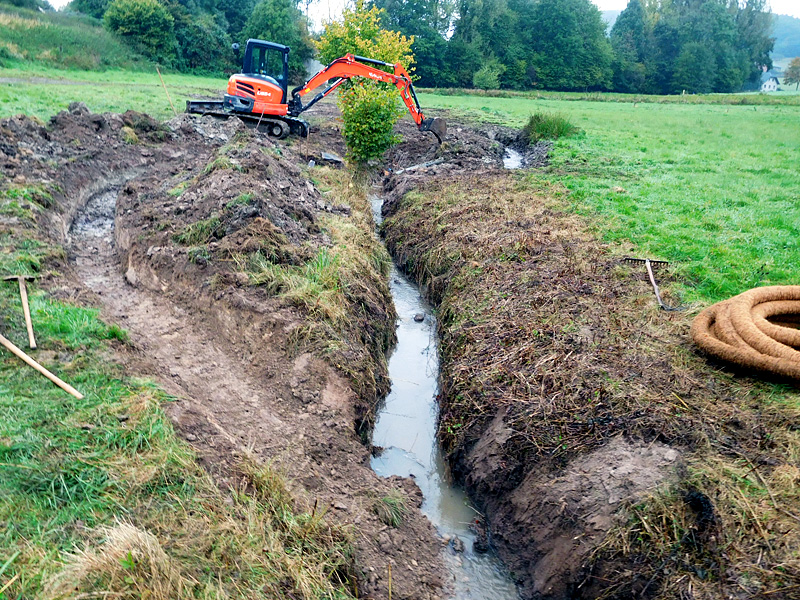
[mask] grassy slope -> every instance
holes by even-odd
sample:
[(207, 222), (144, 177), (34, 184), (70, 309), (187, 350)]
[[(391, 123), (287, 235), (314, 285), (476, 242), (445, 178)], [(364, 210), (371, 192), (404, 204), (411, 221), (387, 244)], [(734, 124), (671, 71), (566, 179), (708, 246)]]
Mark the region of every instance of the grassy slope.
[(79, 69), (146, 68), (150, 63), (134, 52), (120, 40), (104, 29), (99, 21), (92, 18), (58, 13), (42, 13), (0, 4), (0, 64), (9, 58), (37, 65)]
[(593, 217), (606, 239), (633, 242), (632, 252), (670, 260), (686, 283), (689, 300), (717, 301), (757, 285), (797, 283), (800, 279), (800, 253), (795, 242), (800, 232), (800, 174), (794, 166), (800, 163), (800, 108), (793, 106), (736, 106), (616, 103), (423, 95), (420, 102), (426, 107), (450, 109), (469, 116), (520, 127), (531, 113), (544, 110), (563, 113), (584, 130), (584, 135), (557, 142), (551, 167), (531, 177), (561, 181), (571, 192), (570, 201), (578, 212)]
[[(0, 4), (0, 118), (22, 113), (45, 119), (66, 108), (72, 101), (84, 101), (93, 112), (136, 110), (149, 113), (158, 118), (172, 116), (171, 108), (153, 65), (135, 53), (119, 39), (108, 32), (95, 19), (52, 13), (39, 13)], [(197, 96), (212, 96), (221, 98), (226, 82), (220, 78), (207, 78), (164, 73), (164, 78), (177, 111), (183, 112), (186, 98)]]

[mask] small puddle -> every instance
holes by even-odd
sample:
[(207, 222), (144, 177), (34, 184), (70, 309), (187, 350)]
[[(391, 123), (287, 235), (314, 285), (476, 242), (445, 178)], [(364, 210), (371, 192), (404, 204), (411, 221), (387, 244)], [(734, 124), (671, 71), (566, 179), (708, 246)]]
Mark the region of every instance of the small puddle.
[[(452, 543), (444, 549), (445, 563), (450, 572), (454, 600), (515, 600), (519, 598), (516, 587), (499, 559), (493, 551), (478, 553), (472, 550), (476, 535), (469, 527), (480, 513), (472, 507), (464, 491), (453, 484), (436, 438), (438, 379), (439, 371), (436, 323), (432, 308), (421, 296), (418, 288), (392, 265), (390, 287), (398, 315), (397, 344), (390, 354), (388, 367), (392, 388), (378, 413), (373, 433), (373, 444), (384, 450), (370, 462), (374, 471), (385, 478), (394, 475), (413, 477), (425, 497), (421, 509), (444, 539), (458, 537), (464, 544), (464, 552), (455, 552)], [(371, 199), (375, 223), (381, 223), (381, 199), (375, 196)]]
[(523, 165), (523, 157), (521, 153), (510, 147), (506, 147), (503, 160), (504, 167), (507, 169), (520, 169)]

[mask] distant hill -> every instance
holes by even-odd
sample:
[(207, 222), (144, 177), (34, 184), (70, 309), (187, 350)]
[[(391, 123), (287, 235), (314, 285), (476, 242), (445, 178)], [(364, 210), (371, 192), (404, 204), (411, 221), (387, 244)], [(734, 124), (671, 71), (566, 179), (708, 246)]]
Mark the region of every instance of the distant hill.
[(776, 40), (772, 55), (773, 61), (781, 61), (795, 57), (800, 57), (800, 19), (784, 15), (776, 15), (774, 33)]
[(609, 10), (605, 11), (602, 11), (602, 16), (603, 20), (607, 23), (607, 32), (610, 32), (616, 20), (622, 11), (620, 10)]

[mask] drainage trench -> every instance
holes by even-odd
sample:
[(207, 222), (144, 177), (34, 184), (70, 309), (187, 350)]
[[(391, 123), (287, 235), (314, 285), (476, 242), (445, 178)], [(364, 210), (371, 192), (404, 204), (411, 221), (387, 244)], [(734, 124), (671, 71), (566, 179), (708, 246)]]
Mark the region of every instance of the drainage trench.
[[(373, 445), (381, 449), (371, 461), (374, 471), (385, 478), (394, 475), (414, 478), (424, 496), (422, 511), (429, 519), (447, 544), (443, 551), (445, 564), (450, 574), (450, 590), (455, 600), (480, 599), (515, 600), (519, 597), (514, 583), (493, 550), (475, 552), (474, 544), (484, 542), (480, 513), (473, 508), (464, 490), (454, 484), (445, 463), (436, 437), (438, 380), (439, 375), (438, 346), (435, 317), (431, 307), (422, 297), (417, 286), (407, 279), (393, 264), (390, 275), (390, 287), (398, 316), (397, 343), (390, 356), (388, 365), (391, 382), (391, 390), (378, 412), (373, 433)], [(371, 197), (373, 213), (377, 225), (381, 222), (381, 197)]]

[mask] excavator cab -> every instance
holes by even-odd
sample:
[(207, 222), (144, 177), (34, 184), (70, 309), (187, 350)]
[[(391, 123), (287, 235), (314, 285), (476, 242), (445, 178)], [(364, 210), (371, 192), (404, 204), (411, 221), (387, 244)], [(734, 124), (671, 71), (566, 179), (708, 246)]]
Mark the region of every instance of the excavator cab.
[(284, 94), (280, 101), (285, 104), (289, 72), (288, 59), (290, 48), (286, 46), (266, 41), (251, 39), (247, 41), (243, 65), (243, 74), (252, 77), (271, 83), (282, 88)]
[(224, 109), (239, 113), (250, 114), (285, 115), (289, 72), (288, 60), (290, 48), (281, 44), (260, 40), (248, 39), (245, 50), (242, 73), (233, 75), (229, 78), (227, 93), (224, 97)]

